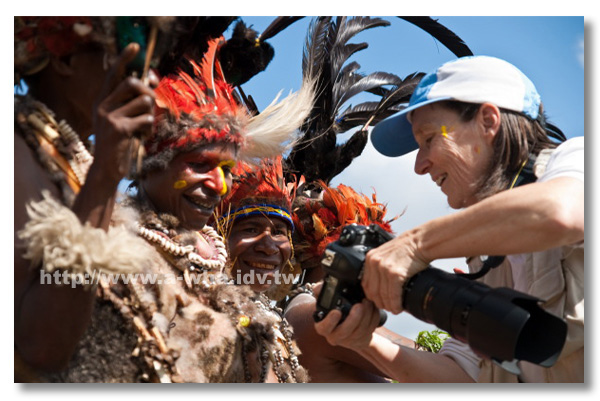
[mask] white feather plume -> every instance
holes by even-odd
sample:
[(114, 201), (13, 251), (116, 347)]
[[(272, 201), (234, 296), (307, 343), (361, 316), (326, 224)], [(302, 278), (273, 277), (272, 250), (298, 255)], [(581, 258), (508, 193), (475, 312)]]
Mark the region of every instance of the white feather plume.
[(299, 129), (309, 115), (314, 105), (316, 93), (316, 80), (305, 78), (301, 87), (297, 92), (291, 94), (277, 104), (281, 91), (269, 106), (259, 114), (251, 118), (247, 127), (245, 136), (246, 144), (240, 155), (243, 160), (252, 163), (267, 157), (273, 157), (284, 154), (288, 150), (292, 148), (295, 142), (299, 137)]

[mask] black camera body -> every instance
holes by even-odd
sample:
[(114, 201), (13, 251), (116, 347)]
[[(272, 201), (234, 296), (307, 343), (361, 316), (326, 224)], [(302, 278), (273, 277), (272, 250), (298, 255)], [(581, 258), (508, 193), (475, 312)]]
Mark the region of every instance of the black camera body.
[[(316, 311), (314, 315), (315, 322), (322, 320), (331, 309), (339, 309), (342, 313), (342, 321), (344, 320), (353, 305), (362, 301), (365, 297), (361, 284), (363, 265), (368, 251), (392, 239), (391, 235), (376, 225), (365, 226), (355, 225), (348, 225), (343, 228), (338, 241), (333, 242), (326, 247), (325, 254), (322, 260), (322, 265), (326, 274), (323, 285), (317, 301)], [(385, 323), (387, 316), (384, 311), (380, 311), (380, 326)]]
[[(484, 284), (464, 278), (459, 275), (447, 273), (431, 266), (409, 278), (404, 287), (402, 303), (404, 309), (418, 319), (435, 325), (457, 339), (466, 343), (478, 354), (491, 359), (513, 373), (519, 372), (516, 362), (522, 359), (548, 368), (555, 363), (564, 345), (568, 328), (564, 320), (549, 313), (540, 307), (542, 300), (508, 288), (492, 288)], [(340, 309), (345, 317), (354, 303), (360, 302), (365, 296), (361, 286), (362, 268), (367, 252), (393, 238), (390, 234), (375, 225), (365, 226), (351, 225), (344, 227), (339, 240), (328, 245), (322, 263), (326, 274), (314, 317), (316, 321), (322, 320), (331, 309)]]

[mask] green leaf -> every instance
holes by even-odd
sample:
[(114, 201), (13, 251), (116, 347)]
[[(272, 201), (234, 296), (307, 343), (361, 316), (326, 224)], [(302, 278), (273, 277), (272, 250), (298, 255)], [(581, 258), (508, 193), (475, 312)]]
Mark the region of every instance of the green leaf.
[(439, 352), (442, 347), (445, 340), (451, 336), (448, 333), (441, 330), (434, 330), (430, 332), (428, 331), (423, 331), (419, 332), (418, 336), (415, 342), (421, 347), (427, 350), (427, 351), (436, 353)]

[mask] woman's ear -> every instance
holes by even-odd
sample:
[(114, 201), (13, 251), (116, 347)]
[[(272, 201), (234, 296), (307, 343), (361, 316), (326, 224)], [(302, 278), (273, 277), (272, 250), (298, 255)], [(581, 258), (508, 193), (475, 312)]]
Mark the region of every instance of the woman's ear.
[(57, 57), (51, 57), (50, 61), (50, 65), (58, 75), (64, 76), (66, 77), (71, 76), (75, 73), (73, 69), (68, 62), (70, 58), (65, 60)]
[(484, 130), (484, 136), (489, 143), (491, 144), (494, 138), (500, 127), (501, 118), (501, 114), (499, 109), (496, 105), (489, 103), (485, 103), (481, 105), (478, 113), (478, 117), (479, 121), (482, 125)]

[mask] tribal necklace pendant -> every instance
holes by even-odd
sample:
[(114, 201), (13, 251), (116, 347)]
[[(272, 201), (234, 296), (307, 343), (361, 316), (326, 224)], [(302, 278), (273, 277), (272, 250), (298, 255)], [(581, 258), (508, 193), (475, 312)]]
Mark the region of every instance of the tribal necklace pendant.
[(173, 239), (169, 237), (168, 230), (151, 229), (139, 225), (138, 230), (138, 234), (145, 239), (150, 242), (157, 245), (162, 250), (172, 256), (178, 258), (184, 258), (189, 261), (188, 270), (192, 272), (198, 271), (222, 271), (225, 266), (227, 259), (226, 247), (223, 241), (216, 231), (211, 226), (206, 226), (200, 231), (195, 233), (214, 250), (212, 257), (204, 257), (197, 252), (197, 247), (193, 245), (180, 245)]

